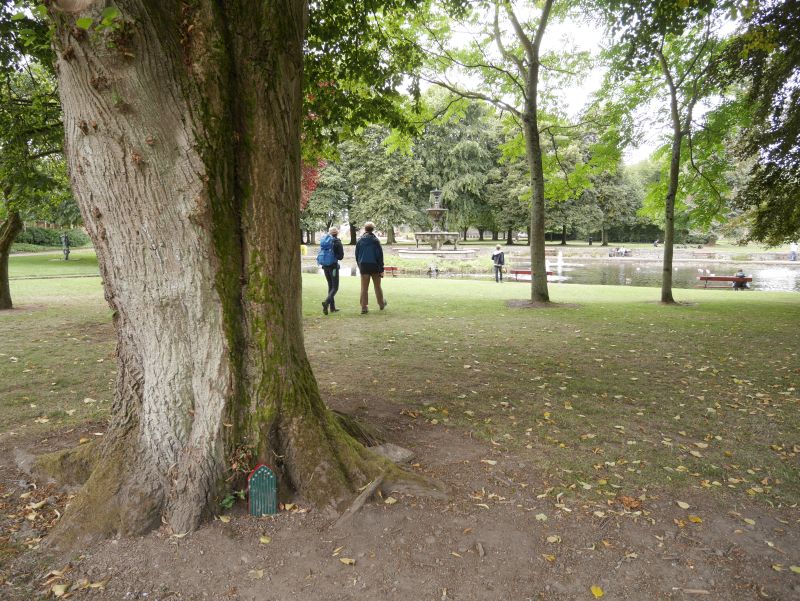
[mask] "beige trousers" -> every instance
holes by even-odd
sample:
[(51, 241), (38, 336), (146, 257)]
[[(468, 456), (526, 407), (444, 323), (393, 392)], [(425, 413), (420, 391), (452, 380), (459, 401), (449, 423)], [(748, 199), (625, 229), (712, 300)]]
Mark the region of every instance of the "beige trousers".
[(374, 274), (361, 274), (361, 288), (360, 301), (362, 309), (368, 309), (368, 297), (370, 280), (373, 284), (376, 298), (379, 307), (383, 307), (384, 301), (381, 284), (382, 274), (378, 273)]

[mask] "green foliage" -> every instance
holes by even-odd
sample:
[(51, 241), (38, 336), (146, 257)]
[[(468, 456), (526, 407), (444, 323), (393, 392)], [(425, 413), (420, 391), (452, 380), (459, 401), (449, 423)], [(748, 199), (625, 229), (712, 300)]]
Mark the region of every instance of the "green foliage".
[(26, 227), (16, 238), (16, 242), (26, 244), (30, 244), (40, 246), (61, 246), (61, 235), (65, 232), (69, 237), (71, 246), (77, 247), (91, 245), (91, 239), (80, 229), (61, 230), (35, 227)]
[(222, 508), (226, 509), (230, 509), (235, 504), (237, 500), (245, 500), (246, 496), (246, 490), (237, 490), (235, 491), (231, 491), (224, 496), (219, 503)]
[(748, 86), (746, 101), (753, 111), (752, 121), (741, 136), (737, 150), (740, 160), (751, 161), (750, 178), (736, 199), (737, 208), (749, 211), (754, 219), (750, 239), (765, 241), (775, 245), (800, 238), (800, 147), (797, 142), (800, 134), (800, 2), (796, 0), (774, 1), (757, 3), (755, 10), (745, 16), (744, 25), (728, 51), (727, 79), (734, 84), (744, 79)]

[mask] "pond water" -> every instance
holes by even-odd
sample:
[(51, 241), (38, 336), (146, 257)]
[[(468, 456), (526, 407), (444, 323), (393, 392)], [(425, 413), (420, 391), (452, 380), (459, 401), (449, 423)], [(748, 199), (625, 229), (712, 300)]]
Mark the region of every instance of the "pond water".
[[(549, 281), (556, 283), (657, 287), (661, 286), (661, 263), (653, 261), (585, 261), (575, 260), (575, 262), (549, 260), (549, 268), (555, 275), (547, 277)], [(700, 275), (732, 275), (741, 267), (754, 281), (749, 285), (753, 290), (770, 291), (789, 291), (800, 292), (800, 266), (739, 263), (706, 262), (675, 264), (673, 274), (673, 288), (692, 288), (703, 284), (696, 279)], [(474, 279), (488, 279), (494, 277), (490, 274), (440, 274), (441, 278)], [(358, 272), (355, 266), (342, 263), (341, 277), (355, 276)], [(430, 277), (422, 272), (415, 274), (406, 272), (399, 277)], [(321, 268), (308, 266), (303, 271), (322, 274)], [(713, 282), (708, 285), (725, 285), (725, 282)], [(529, 281), (529, 277), (522, 276), (518, 279)]]

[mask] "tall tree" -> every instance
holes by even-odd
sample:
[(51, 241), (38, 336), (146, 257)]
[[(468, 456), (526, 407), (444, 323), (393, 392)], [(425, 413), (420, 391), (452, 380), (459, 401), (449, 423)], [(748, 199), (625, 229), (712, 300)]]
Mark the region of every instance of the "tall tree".
[(438, 76), (430, 77), (431, 81), (463, 97), (484, 100), (513, 115), (523, 131), (530, 174), (531, 200), (530, 222), (532, 271), (542, 277), (532, 277), (531, 298), (532, 302), (549, 302), (549, 293), (545, 273), (545, 186), (539, 125), (540, 95), (540, 72), (546, 57), (541, 45), (552, 15), (565, 9), (566, 3), (558, 3), (554, 0), (544, 0), (535, 7), (526, 4), (531, 19), (520, 18), (521, 7), (507, 0), (495, 0), (477, 3), (476, 12), (483, 11), (493, 16), (491, 22), (485, 24), (486, 33), (478, 38), (468, 49), (461, 51), (446, 49), (436, 36), (437, 44), (433, 51), (441, 60), (437, 62), (437, 69), (457, 66), (481, 74), (483, 90), (469, 90)]
[(44, 44), (46, 29), (38, 22), (4, 4), (0, 4), (0, 122), (0, 310), (13, 307), (9, 283), (8, 263), (11, 245), (22, 227), (22, 218), (35, 211), (42, 212), (69, 201), (63, 173), (61, 111), (51, 69), (44, 66), (51, 58), (49, 47)]
[(736, 200), (737, 207), (747, 209), (754, 215), (750, 238), (776, 245), (800, 238), (800, 144), (800, 35), (800, 2), (796, 0), (767, 0), (755, 4), (755, 10), (745, 14), (744, 22), (728, 53), (728, 80), (734, 82), (744, 81), (747, 86), (747, 102), (753, 109), (752, 122), (745, 129), (738, 146), (739, 159), (751, 164), (748, 181)]
[[(668, 174), (664, 182), (664, 242), (661, 299), (663, 303), (674, 303), (672, 285), (676, 198), (679, 192), (682, 161), (692, 151), (697, 105), (717, 92), (716, 79), (717, 66), (721, 63), (723, 42), (720, 32), (723, 22), (723, 13), (714, 1), (701, 0), (695, 3), (636, 2), (627, 0), (609, 0), (600, 4), (608, 13), (618, 36), (612, 77), (629, 79), (626, 91), (634, 104), (659, 100), (666, 113), (670, 129)], [(711, 180), (691, 155), (689, 164), (706, 182)], [(711, 185), (717, 196), (715, 203), (721, 194)]]
[[(300, 268), (296, 239), (300, 198), (300, 131), (303, 112), (304, 27), (308, 17), (304, 0), (164, 2), (160, 0), (118, 0), (113, 13), (103, 13), (104, 1), (56, 0), (51, 3), (68, 160), (74, 191), (97, 251), (107, 299), (113, 309), (118, 339), (118, 372), (110, 426), (90, 477), (58, 526), (61, 540), (143, 532), (165, 521), (177, 533), (196, 528), (232, 476), (260, 461), (276, 469), (282, 490), (298, 492), (317, 505), (334, 504), (385, 469), (390, 480), (397, 472), (346, 434), (323, 403), (304, 348), (301, 323)], [(412, 13), (414, 1), (348, 3), (333, 1), (314, 5), (315, 35), (305, 42), (306, 54), (337, 58), (348, 66), (353, 88), (362, 72), (367, 80), (382, 69), (382, 47), (367, 15)], [(365, 24), (360, 36), (344, 37), (340, 31), (354, 21)], [(362, 62), (349, 62), (351, 50)]]

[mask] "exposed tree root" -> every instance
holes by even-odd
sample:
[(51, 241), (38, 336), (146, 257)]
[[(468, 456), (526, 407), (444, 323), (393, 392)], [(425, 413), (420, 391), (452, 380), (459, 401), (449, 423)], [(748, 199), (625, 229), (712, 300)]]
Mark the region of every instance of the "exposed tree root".
[(60, 483), (68, 485), (80, 485), (85, 483), (89, 478), (99, 458), (98, 444), (94, 441), (75, 447), (38, 456), (35, 460), (33, 466), (33, 471), (53, 479)]

